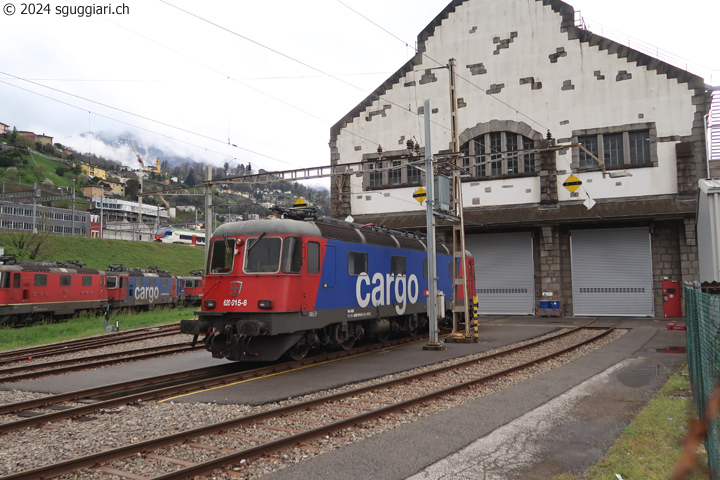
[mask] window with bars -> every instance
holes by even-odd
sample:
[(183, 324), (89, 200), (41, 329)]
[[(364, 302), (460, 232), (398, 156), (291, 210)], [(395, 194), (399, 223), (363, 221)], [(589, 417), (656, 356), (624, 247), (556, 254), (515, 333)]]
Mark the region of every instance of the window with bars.
[(503, 131), (483, 134), (468, 141), (461, 147), (462, 161), (462, 166), (473, 178), (480, 178), (499, 177), (532, 174), (536, 173), (536, 160), (539, 158), (535, 150), (535, 144), (533, 140), (516, 133)]
[[(590, 135), (577, 135), (577, 143), (581, 145), (604, 163), (606, 168), (611, 167), (625, 167), (633, 165), (642, 166), (653, 164), (653, 156), (651, 146), (651, 129), (618, 132), (616, 127), (615, 129), (607, 129), (608, 133), (601, 133)], [(577, 148), (577, 159), (579, 169), (593, 169), (601, 166), (593, 157), (584, 150)]]
[(368, 188), (378, 188), (395, 187), (421, 184), (423, 180), (423, 164), (417, 169), (419, 157), (413, 157), (407, 158), (403, 156), (397, 156), (394, 158), (387, 158), (380, 160), (372, 160), (367, 162), (364, 167), (365, 175), (365, 181)]

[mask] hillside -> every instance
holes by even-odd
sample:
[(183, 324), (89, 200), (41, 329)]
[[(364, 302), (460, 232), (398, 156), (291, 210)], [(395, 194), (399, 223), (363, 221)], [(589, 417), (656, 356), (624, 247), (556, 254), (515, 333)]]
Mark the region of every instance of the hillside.
[[(45, 243), (41, 249), (36, 261), (73, 261), (78, 260), (84, 262), (86, 267), (104, 270), (111, 264), (122, 264), (126, 267), (141, 268), (158, 267), (176, 275), (190, 275), (191, 270), (204, 270), (204, 248), (184, 245), (126, 241), (52, 235), (45, 235)], [(0, 232), (0, 247), (4, 247), (6, 254), (14, 254), (21, 253), (13, 245), (19, 241), (18, 233)], [(30, 258), (25, 254), (22, 259)]]
[[(0, 142), (9, 143), (0, 152), (0, 176), (5, 192), (26, 191), (36, 182), (45, 195), (51, 196), (66, 194), (73, 185), (77, 188), (90, 185), (108, 185), (103, 178), (90, 176), (83, 172), (80, 163), (104, 169), (108, 180), (122, 181), (125, 185), (125, 195), (119, 199), (137, 202), (138, 180), (135, 172), (124, 172), (120, 162), (93, 155), (75, 152), (58, 144), (49, 146), (7, 133), (0, 135)], [(299, 197), (303, 197), (308, 205), (316, 207), (325, 214), (330, 212), (329, 191), (323, 188), (315, 188), (296, 182), (280, 182), (271, 185), (257, 186), (246, 184), (219, 184), (213, 188), (213, 202), (218, 221), (234, 220), (237, 215), (255, 214), (263, 217), (270, 214), (269, 205), (292, 206)], [(205, 177), (205, 164), (187, 161), (172, 166), (162, 151), (149, 147), (144, 151), (153, 153), (152, 157), (163, 159), (160, 172), (151, 172), (143, 182), (145, 192), (179, 189), (195, 186)], [(211, 178), (218, 180), (229, 177), (257, 173), (251, 166), (228, 161), (221, 167), (213, 166)], [(178, 196), (170, 195), (165, 199), (173, 206), (194, 206), (204, 212), (204, 200), (202, 196), (182, 195)], [(165, 202), (153, 196), (145, 196), (142, 202), (153, 205), (165, 206)], [(194, 222), (195, 214), (179, 214), (174, 223)], [(54, 206), (67, 208), (70, 201), (57, 201)], [(85, 208), (84, 198), (80, 194), (80, 209)], [(19, 148), (15, 151), (10, 150), (13, 145)]]

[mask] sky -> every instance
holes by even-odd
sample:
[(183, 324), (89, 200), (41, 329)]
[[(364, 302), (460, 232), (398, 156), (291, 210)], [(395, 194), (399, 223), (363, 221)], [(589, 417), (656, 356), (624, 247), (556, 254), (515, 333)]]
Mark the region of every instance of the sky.
[[(94, 153), (136, 167), (134, 155), (123, 139), (130, 133), (141, 146), (153, 144), (173, 153), (214, 165), (251, 163), (253, 168), (273, 171), (330, 165), (329, 129), (413, 56), (417, 35), (447, 4), (449, 0), (258, 0), (113, 0), (103, 3), (82, 3), (58, 0), (47, 3), (22, 4), (15, 0), (5, 0), (0, 19), (0, 123), (52, 136), (56, 141), (85, 153)], [(579, 11), (591, 30), (637, 48), (649, 48), (670, 59), (680, 60), (690, 71), (704, 77), (707, 84), (720, 85), (720, 50), (712, 33), (720, 16), (718, 0), (653, 1), (627, 0), (576, 0), (567, 2)], [(121, 149), (109, 150), (92, 136), (101, 133), (122, 143)], [(118, 9), (120, 15), (86, 10), (91, 6)]]

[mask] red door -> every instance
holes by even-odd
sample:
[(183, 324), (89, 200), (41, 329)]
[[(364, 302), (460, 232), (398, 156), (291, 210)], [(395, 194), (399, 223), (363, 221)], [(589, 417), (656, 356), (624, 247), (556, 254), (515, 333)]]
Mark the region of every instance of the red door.
[(665, 317), (682, 317), (680, 289), (679, 281), (663, 280), (662, 284), (663, 294), (663, 309)]

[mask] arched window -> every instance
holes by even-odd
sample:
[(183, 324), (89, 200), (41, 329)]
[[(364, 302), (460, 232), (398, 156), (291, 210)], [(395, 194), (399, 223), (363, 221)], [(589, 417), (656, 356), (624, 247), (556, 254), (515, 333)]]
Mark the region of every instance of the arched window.
[(518, 133), (503, 131), (498, 131), (481, 134), (464, 143), (461, 148), (462, 160), (462, 167), (474, 178), (484, 178), (536, 174), (536, 162), (539, 158), (533, 140)]

